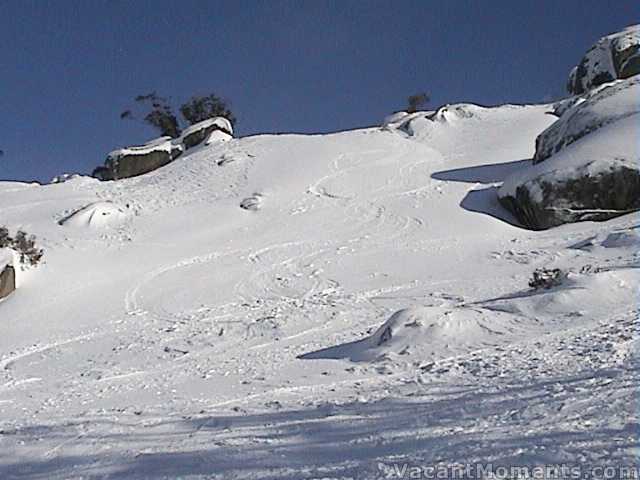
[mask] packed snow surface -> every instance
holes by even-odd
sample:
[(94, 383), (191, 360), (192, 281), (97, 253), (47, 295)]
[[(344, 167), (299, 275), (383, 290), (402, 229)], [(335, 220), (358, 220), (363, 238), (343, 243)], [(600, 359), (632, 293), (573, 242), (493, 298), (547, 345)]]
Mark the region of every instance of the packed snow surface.
[[(498, 203), (496, 190), (505, 178), (530, 164), (536, 136), (551, 124), (550, 106), (505, 106), (494, 109), (454, 104), (438, 111), (395, 116), (382, 127), (324, 135), (266, 135), (220, 142), (189, 151), (174, 162), (150, 174), (112, 183), (80, 178), (46, 187), (0, 182), (1, 224), (35, 233), (45, 251), (45, 264), (25, 272), (22, 286), (0, 304), (0, 478), (348, 479), (395, 478), (396, 469), (473, 464), (510, 465), (569, 464), (581, 467), (633, 465), (640, 450), (635, 395), (638, 387), (637, 290), (638, 280), (637, 215), (627, 215), (605, 223), (584, 222), (540, 232), (522, 230)], [(527, 286), (535, 268), (562, 268), (567, 281), (551, 289), (533, 290)], [(69, 228), (59, 220), (90, 226), (101, 211), (120, 221), (103, 228)]]

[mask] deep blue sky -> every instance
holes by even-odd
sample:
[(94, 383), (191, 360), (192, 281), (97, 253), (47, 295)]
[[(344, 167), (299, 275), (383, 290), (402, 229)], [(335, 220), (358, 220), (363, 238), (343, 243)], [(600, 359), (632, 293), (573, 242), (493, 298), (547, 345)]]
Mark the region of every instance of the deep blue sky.
[(465, 100), (484, 104), (539, 102), (563, 95), (567, 72), (598, 37), (640, 21), (639, 0), (548, 0), (326, 1), (103, 0), (0, 0), (0, 148), (6, 152), (0, 159), (0, 179), (48, 179), (61, 172), (90, 172), (112, 149), (156, 137), (152, 129), (118, 117), (136, 95), (154, 90), (179, 102), (194, 94), (215, 92), (231, 101), (238, 120), (238, 135), (266, 132), (326, 132), (378, 124), (386, 114), (403, 107), (408, 94), (426, 90), (431, 93), (434, 105)]

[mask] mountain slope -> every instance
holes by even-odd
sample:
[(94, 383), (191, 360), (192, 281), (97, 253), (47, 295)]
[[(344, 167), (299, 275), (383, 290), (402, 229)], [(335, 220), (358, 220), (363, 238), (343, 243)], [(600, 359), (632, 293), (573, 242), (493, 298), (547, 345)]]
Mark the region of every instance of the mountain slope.
[[(546, 106), (505, 106), (491, 109), (461, 104), (417, 115), (390, 126), (324, 135), (265, 135), (203, 147), (150, 174), (113, 183), (80, 178), (44, 187), (12, 183), (0, 183), (1, 223), (37, 234), (46, 252), (46, 264), (19, 277), (20, 289), (0, 304), (0, 467), (8, 477), (61, 478), (102, 475), (118, 478), (376, 478), (395, 460), (424, 466), (440, 462), (496, 462), (502, 464), (534, 464), (541, 461), (591, 464), (629, 461), (634, 455), (637, 421), (627, 402), (638, 377), (633, 356), (637, 252), (633, 215), (602, 224), (569, 225), (545, 232), (523, 231), (498, 203), (495, 189), (509, 174), (530, 163), (536, 136), (554, 121)], [(533, 269), (550, 265), (572, 272), (564, 286), (537, 293), (526, 288)], [(384, 337), (371, 335), (398, 310), (410, 308)], [(550, 454), (556, 438), (564, 439), (566, 447)], [(607, 235), (621, 231), (627, 242)], [(239, 208), (250, 197), (253, 210)]]

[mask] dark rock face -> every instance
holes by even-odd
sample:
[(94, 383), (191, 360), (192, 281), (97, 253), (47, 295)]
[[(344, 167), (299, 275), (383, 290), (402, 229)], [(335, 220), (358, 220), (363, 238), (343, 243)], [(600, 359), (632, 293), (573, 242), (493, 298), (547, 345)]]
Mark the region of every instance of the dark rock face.
[(640, 73), (640, 25), (634, 25), (616, 33), (601, 38), (594, 46), (589, 49), (581, 61), (571, 72), (567, 85), (567, 89), (571, 94), (580, 95), (599, 85), (618, 79), (627, 79)]
[(4, 298), (11, 294), (16, 289), (15, 278), (15, 270), (13, 266), (7, 265), (0, 273), (0, 299)]
[(536, 151), (532, 165), (509, 176), (499, 190), (499, 200), (527, 228), (538, 230), (579, 221), (603, 221), (640, 209), (640, 144), (638, 140), (640, 132), (640, 75), (624, 80), (620, 80), (595, 88), (579, 99), (561, 105), (562, 116), (536, 139)]
[(102, 181), (107, 181), (114, 180), (113, 175), (113, 174), (110, 169), (104, 166), (97, 166), (92, 172), (91, 176), (98, 179)]
[(163, 166), (178, 158), (183, 153), (184, 148), (181, 144), (175, 143), (168, 137), (162, 137), (144, 145), (126, 148), (115, 151), (109, 154), (104, 166), (98, 167), (94, 170), (92, 175), (101, 180), (115, 180), (137, 176), (147, 173)]
[(106, 168), (111, 172), (111, 176), (115, 180), (137, 176), (153, 171), (173, 161), (170, 153), (163, 150), (154, 150), (145, 153), (135, 154), (137, 153), (125, 154), (108, 158), (105, 164)]
[(612, 165), (610, 169), (595, 175), (589, 174), (589, 165), (586, 165), (576, 177), (562, 181), (541, 177), (517, 187), (515, 195), (499, 196), (500, 203), (511, 211), (525, 227), (535, 230), (548, 229), (562, 224), (583, 221), (603, 221), (640, 209), (640, 169), (619, 165)]

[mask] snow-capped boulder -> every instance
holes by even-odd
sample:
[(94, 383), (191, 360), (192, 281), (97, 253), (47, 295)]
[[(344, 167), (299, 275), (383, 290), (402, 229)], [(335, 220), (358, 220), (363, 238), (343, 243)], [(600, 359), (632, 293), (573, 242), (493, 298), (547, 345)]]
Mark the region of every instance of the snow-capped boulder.
[(16, 283), (15, 270), (13, 266), (13, 258), (10, 252), (5, 250), (0, 250), (0, 300), (11, 294), (16, 288)]
[(127, 218), (128, 214), (126, 209), (112, 202), (107, 201), (103, 201), (90, 204), (68, 215), (57, 223), (62, 226), (90, 228), (100, 228), (119, 224)]
[(571, 71), (567, 86), (568, 91), (575, 95), (581, 94), (596, 86), (618, 79), (625, 79), (640, 73), (640, 25), (633, 25), (619, 32), (603, 37), (593, 46), (589, 49), (579, 64)]
[(132, 177), (144, 174), (166, 165), (182, 154), (184, 148), (180, 144), (165, 136), (151, 141), (141, 146), (134, 146), (116, 150), (110, 153), (107, 157), (105, 164), (106, 171), (100, 171), (99, 174), (104, 178), (117, 180), (119, 179)]
[(579, 100), (574, 102), (562, 110), (562, 114), (558, 120), (538, 136), (536, 140), (536, 149), (534, 157), (534, 164), (545, 160), (577, 140), (597, 130), (622, 118), (637, 114), (640, 110), (640, 77), (634, 78), (599, 87), (591, 91)]
[(565, 111), (561, 117), (538, 137), (533, 165), (518, 172), (507, 178), (499, 191), (500, 200), (525, 226), (535, 229), (545, 229), (565, 223), (587, 220), (601, 221), (640, 209), (640, 145), (638, 141), (640, 114), (640, 77), (634, 77), (594, 89), (580, 102), (575, 103)]
[(227, 140), (233, 137), (233, 128), (229, 120), (223, 117), (215, 117), (200, 122), (190, 126), (184, 130), (179, 140), (186, 150), (200, 144), (206, 140), (208, 144), (218, 140)]

